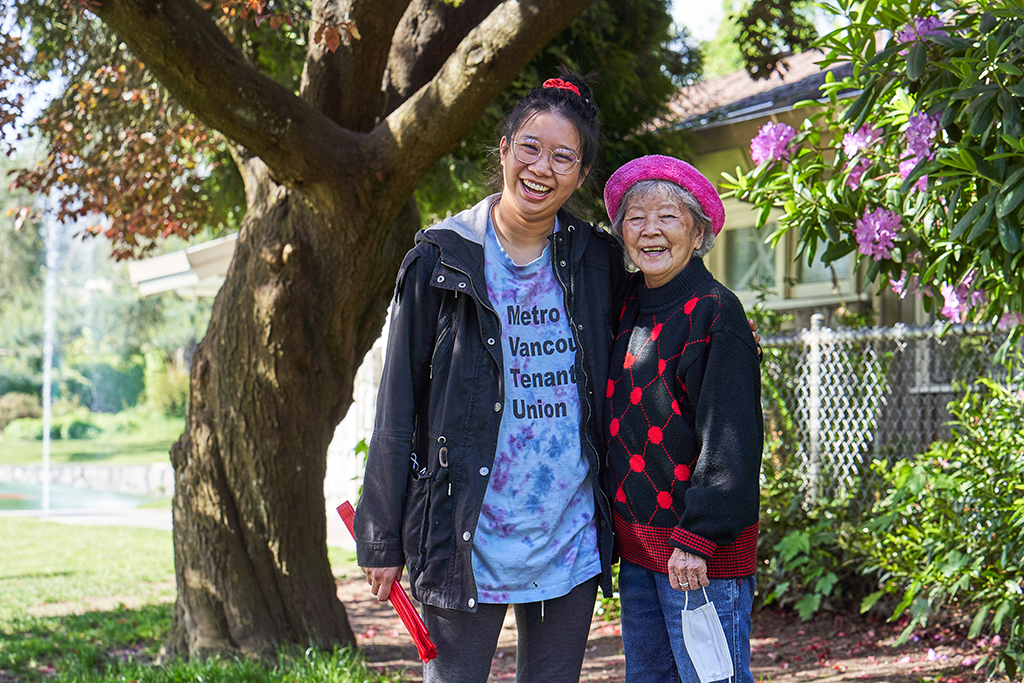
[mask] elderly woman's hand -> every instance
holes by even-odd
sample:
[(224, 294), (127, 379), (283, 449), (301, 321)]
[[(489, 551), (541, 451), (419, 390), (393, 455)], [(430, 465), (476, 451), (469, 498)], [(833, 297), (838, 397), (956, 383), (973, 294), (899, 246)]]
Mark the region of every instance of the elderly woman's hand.
[(709, 584), (706, 561), (701, 557), (685, 552), (678, 548), (674, 548), (668, 563), (668, 574), (671, 587), (676, 590), (695, 590), (699, 587), (705, 587)]

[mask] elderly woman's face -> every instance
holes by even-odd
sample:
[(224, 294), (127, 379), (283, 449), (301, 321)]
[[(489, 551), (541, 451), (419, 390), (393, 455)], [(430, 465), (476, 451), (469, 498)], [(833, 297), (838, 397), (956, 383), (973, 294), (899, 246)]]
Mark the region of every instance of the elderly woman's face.
[(692, 256), (694, 250), (700, 247), (704, 237), (695, 226), (689, 210), (672, 199), (654, 196), (628, 201), (622, 225), (622, 234), (629, 257), (644, 275), (647, 286), (653, 288), (666, 284), (685, 268)]

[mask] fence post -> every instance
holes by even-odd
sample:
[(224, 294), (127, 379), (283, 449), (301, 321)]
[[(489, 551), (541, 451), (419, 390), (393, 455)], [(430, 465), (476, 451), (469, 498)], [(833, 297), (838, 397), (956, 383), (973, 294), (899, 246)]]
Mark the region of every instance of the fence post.
[(819, 494), (821, 474), (821, 371), (821, 331), (826, 317), (820, 313), (811, 316), (811, 330), (807, 337), (809, 346), (808, 357), (808, 411), (809, 457), (807, 501), (808, 506), (814, 507)]

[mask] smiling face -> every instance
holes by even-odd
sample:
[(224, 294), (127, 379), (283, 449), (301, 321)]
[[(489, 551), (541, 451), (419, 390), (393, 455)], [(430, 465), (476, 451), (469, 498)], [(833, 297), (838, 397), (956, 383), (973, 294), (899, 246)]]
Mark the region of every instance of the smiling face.
[(628, 199), (622, 223), (622, 235), (629, 257), (644, 275), (647, 286), (651, 288), (659, 287), (671, 281), (689, 262), (695, 249), (701, 246), (703, 239), (702, 231), (695, 227), (690, 210), (673, 199), (656, 194)]
[[(515, 134), (515, 141), (503, 137), (500, 144), (500, 157), (503, 173), (503, 187), (500, 210), (503, 217), (517, 221), (521, 224), (552, 223), (555, 215), (575, 189), (580, 187), (589, 169), (582, 169), (580, 163), (568, 174), (555, 173), (551, 165), (551, 154), (557, 154), (557, 150), (572, 150), (578, 157), (580, 150), (579, 136), (573, 124), (566, 118), (557, 113), (541, 112), (529, 118)], [(535, 162), (526, 164), (518, 160), (512, 150), (513, 143), (527, 139), (535, 142), (537, 147), (544, 148)]]

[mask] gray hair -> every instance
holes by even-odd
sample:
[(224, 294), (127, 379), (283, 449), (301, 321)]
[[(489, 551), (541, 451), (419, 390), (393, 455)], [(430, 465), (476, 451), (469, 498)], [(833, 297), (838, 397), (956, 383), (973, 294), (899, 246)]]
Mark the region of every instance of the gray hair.
[(706, 215), (697, 199), (689, 191), (677, 184), (666, 180), (655, 179), (640, 181), (629, 187), (624, 193), (620, 201), (618, 210), (612, 225), (613, 232), (620, 238), (622, 237), (622, 227), (627, 207), (631, 201), (643, 201), (651, 199), (665, 199), (675, 202), (678, 207), (687, 209), (691, 216), (694, 226), (702, 231), (703, 239), (701, 246), (693, 252), (693, 256), (702, 257), (708, 254), (714, 245), (716, 236), (712, 228), (712, 220)]

